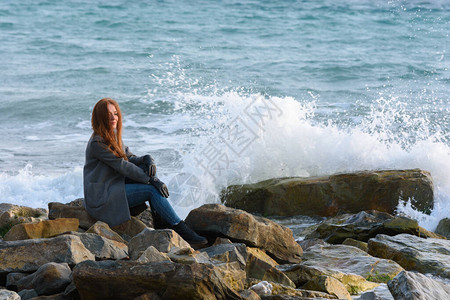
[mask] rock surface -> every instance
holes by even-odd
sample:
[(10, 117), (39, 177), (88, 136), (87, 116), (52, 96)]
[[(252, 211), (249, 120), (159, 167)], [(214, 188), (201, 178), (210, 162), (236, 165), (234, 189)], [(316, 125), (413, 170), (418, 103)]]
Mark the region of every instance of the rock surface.
[(113, 259), (123, 259), (128, 257), (128, 246), (124, 243), (109, 239), (99, 235), (92, 233), (80, 233), (74, 232), (71, 234), (78, 236), (86, 248), (95, 256), (96, 260)]
[(163, 299), (240, 299), (239, 294), (230, 288), (225, 282), (220, 274), (214, 266), (202, 264), (180, 264), (165, 262), (149, 263), (145, 264), (129, 261), (105, 261), (99, 262), (87, 261), (77, 265), (73, 271), (73, 279), (82, 299), (132, 299), (146, 293), (155, 293)]
[(16, 292), (0, 288), (0, 299), (7, 300), (21, 300), (21, 297)]
[(347, 214), (338, 216), (324, 221), (305, 230), (306, 235), (305, 239), (322, 239), (328, 243), (337, 244), (341, 244), (345, 239), (349, 238), (360, 241), (367, 242), (370, 238), (374, 237), (378, 234), (395, 235), (405, 233), (425, 237), (437, 237), (437, 235), (426, 230), (420, 227), (417, 221), (409, 218), (398, 216), (394, 216), (384, 212), (374, 211), (362, 211), (356, 214)]
[(4, 237), (4, 241), (12, 241), (28, 239), (48, 238), (64, 233), (64, 232), (75, 231), (78, 229), (79, 223), (78, 219), (74, 218), (58, 218), (60, 219), (40, 221), (31, 223), (24, 223), (18, 224), (11, 228), (8, 232)]
[(450, 299), (450, 286), (429, 278), (424, 275), (419, 273), (403, 271), (395, 277), (392, 281), (388, 282), (389, 289), (395, 300), (412, 300), (435, 299)]
[(406, 200), (411, 199), (413, 207), (425, 213), (430, 213), (433, 207), (433, 185), (430, 173), (417, 169), (412, 170), (401, 170), (369, 171), (312, 178), (284, 178), (272, 179), (252, 184), (230, 186), (222, 192), (221, 199), (227, 206), (245, 210), (251, 213), (256, 213), (268, 216), (292, 216), (296, 215), (325, 216), (333, 216), (340, 212), (348, 212), (355, 213), (366, 210), (377, 210), (393, 214), (398, 204), (400, 199)]
[(62, 263), (66, 263), (72, 266), (86, 260), (95, 260), (94, 255), (86, 249), (79, 237), (72, 235), (64, 235), (53, 238), (16, 241), (9, 241), (0, 242), (0, 275), (12, 272), (35, 272), (40, 266), (50, 262)]
[(89, 228), (86, 232), (87, 233), (93, 233), (108, 239), (118, 242), (126, 244), (126, 241), (117, 233), (110, 228), (109, 225), (101, 221), (97, 221), (96, 223)]
[(48, 205), (49, 212), (47, 217), (52, 220), (59, 218), (76, 218), (79, 220), (79, 224), (80, 228), (86, 230), (90, 228), (96, 221), (94, 218), (90, 217), (86, 211), (83, 206), (79, 206), (59, 203), (60, 202), (49, 202)]
[(369, 254), (382, 258), (391, 259), (395, 261), (407, 270), (411, 270), (418, 271), (422, 273), (430, 273), (441, 276), (446, 278), (450, 278), (450, 240), (436, 239), (431, 238), (425, 239), (406, 234), (397, 235), (393, 237), (381, 234), (369, 240)]
[(322, 275), (314, 278), (308, 282), (303, 286), (303, 289), (319, 291), (324, 292), (328, 294), (336, 296), (339, 299), (345, 299), (350, 300), (352, 299), (349, 293), (344, 285), (340, 281), (330, 276), (326, 276)]
[(265, 250), (275, 259), (280, 262), (297, 263), (301, 261), (302, 249), (294, 239), (292, 232), (289, 228), (285, 227), (265, 218), (254, 216), (242, 210), (228, 208), (222, 205), (216, 204), (206, 204), (191, 211), (186, 219), (186, 223), (194, 230), (208, 236), (224, 236), (235, 242), (242, 242), (249, 246), (261, 248)]
[(440, 221), (435, 231), (435, 233), (439, 234), (446, 237), (448, 239), (450, 239), (450, 218), (445, 218), (441, 220)]
[(71, 274), (72, 272), (67, 263), (57, 264), (59, 263), (48, 263), (41, 266), (36, 272), (25, 277), (18, 281), (18, 290), (29, 289), (34, 289), (38, 295), (50, 295), (59, 293), (64, 291), (67, 286), (71, 283)]

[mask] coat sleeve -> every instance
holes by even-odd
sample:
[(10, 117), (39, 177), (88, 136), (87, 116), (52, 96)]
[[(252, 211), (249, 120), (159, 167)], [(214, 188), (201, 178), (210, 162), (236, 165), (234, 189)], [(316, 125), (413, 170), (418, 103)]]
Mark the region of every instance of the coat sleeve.
[(124, 176), (132, 179), (138, 182), (144, 183), (148, 183), (150, 178), (142, 169), (138, 167), (133, 163), (125, 160), (125, 159), (115, 156), (112, 152), (107, 149), (107, 145), (101, 141), (95, 139), (91, 144), (92, 155), (99, 160), (112, 168)]
[(129, 147), (125, 146), (125, 153), (129, 161), (130, 162), (136, 165), (144, 164), (143, 163), (143, 156), (137, 156), (132, 153), (129, 149)]

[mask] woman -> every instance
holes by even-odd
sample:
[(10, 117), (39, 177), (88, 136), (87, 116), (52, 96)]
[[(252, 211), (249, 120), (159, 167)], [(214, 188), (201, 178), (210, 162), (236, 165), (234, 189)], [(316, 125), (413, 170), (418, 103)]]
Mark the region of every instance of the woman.
[(116, 101), (110, 98), (104, 98), (97, 102), (92, 113), (92, 122), (93, 133), (87, 145), (86, 152), (86, 159), (84, 167), (84, 185), (85, 207), (89, 215), (98, 220), (104, 221), (112, 227), (120, 224), (130, 219), (130, 208), (136, 207), (149, 201), (152, 211), (155, 213), (184, 239), (192, 245), (197, 247), (206, 244), (207, 240), (197, 234), (180, 219), (171, 206), (167, 199), (169, 195), (166, 185), (156, 177), (156, 166), (149, 155), (138, 157), (131, 153), (129, 149), (122, 142), (121, 134), (122, 130), (122, 116), (119, 106)]

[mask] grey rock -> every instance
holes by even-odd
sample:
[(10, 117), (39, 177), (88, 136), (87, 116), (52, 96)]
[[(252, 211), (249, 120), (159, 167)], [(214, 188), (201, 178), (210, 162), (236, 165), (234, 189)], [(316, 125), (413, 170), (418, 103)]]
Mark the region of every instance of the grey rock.
[(38, 297), (39, 296), (37, 292), (33, 289), (23, 289), (25, 290), (21, 290), (18, 294), (19, 295), (21, 300), (26, 300)]
[(370, 291), (360, 294), (362, 295), (358, 298), (355, 299), (359, 300), (394, 300), (394, 299), (387, 286), (387, 284), (381, 284), (381, 285)]
[(424, 275), (419, 273), (403, 271), (392, 280), (388, 284), (389, 289), (395, 300), (411, 300), (434, 299), (450, 299), (450, 286), (444, 284), (440, 282), (427, 277)]
[(14, 272), (7, 274), (6, 281), (6, 287), (7, 289), (16, 291), (18, 290), (18, 286), (17, 284), (19, 281), (20, 280), (30, 274), (25, 273), (19, 273)]
[(245, 270), (246, 263), (247, 257), (247, 253), (245, 244), (239, 243), (234, 243), (230, 244), (226, 243), (225, 244), (221, 244), (201, 249), (199, 251), (207, 254), (211, 259), (216, 260), (227, 263), (237, 262), (242, 270)]
[(72, 272), (67, 263), (57, 264), (59, 263), (48, 263), (41, 266), (36, 272), (25, 277), (18, 281), (18, 287), (20, 290), (25, 289), (34, 289), (38, 295), (50, 295), (59, 293), (64, 291), (67, 286), (71, 283), (71, 276)]
[(435, 233), (439, 234), (446, 237), (448, 239), (450, 239), (450, 218), (445, 218), (441, 220), (440, 221), (435, 231)]
[(99, 235), (92, 233), (72, 233), (73, 235), (77, 235), (80, 239), (86, 248), (93, 254), (97, 260), (110, 259), (122, 259), (128, 257), (128, 246), (124, 243), (109, 239)]
[(167, 254), (159, 252), (154, 246), (151, 246), (147, 248), (137, 260), (137, 262), (144, 263), (155, 262), (168, 261), (170, 262), (171, 260)]
[(0, 299), (5, 300), (21, 300), (21, 297), (16, 292), (4, 289), (0, 289)]

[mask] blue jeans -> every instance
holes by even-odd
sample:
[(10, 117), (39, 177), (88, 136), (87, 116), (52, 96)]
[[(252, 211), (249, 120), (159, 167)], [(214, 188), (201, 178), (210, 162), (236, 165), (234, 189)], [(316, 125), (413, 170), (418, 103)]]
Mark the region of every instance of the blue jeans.
[(166, 198), (162, 196), (154, 186), (147, 184), (125, 184), (125, 189), (129, 207), (133, 207), (148, 201), (152, 210), (158, 214), (162, 219), (170, 225), (174, 225), (178, 224), (181, 220), (174, 210), (171, 205)]

